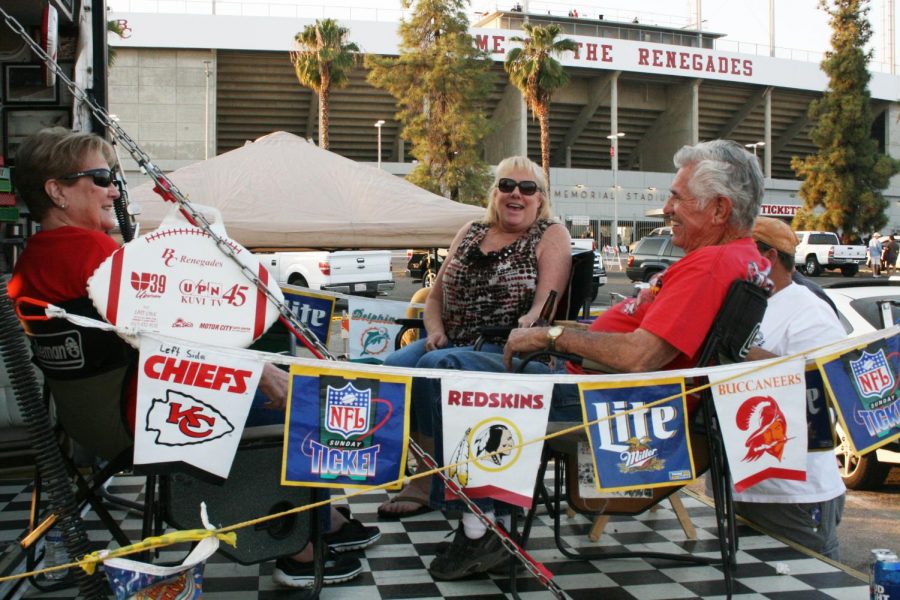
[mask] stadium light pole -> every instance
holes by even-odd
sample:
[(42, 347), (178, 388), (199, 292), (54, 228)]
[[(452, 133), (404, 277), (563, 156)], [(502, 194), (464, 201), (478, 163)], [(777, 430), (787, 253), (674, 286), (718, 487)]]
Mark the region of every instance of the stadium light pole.
[(765, 146), (765, 142), (763, 141), (759, 141), (754, 143), (745, 144), (745, 147), (754, 149), (753, 150), (754, 157), (755, 156), (757, 156), (757, 148)]
[(617, 132), (606, 137), (610, 139), (612, 144), (610, 148), (611, 164), (613, 175), (613, 188), (614, 210), (611, 237), (611, 244), (618, 252), (618, 184), (617, 180), (618, 166), (618, 144), (619, 138), (625, 136), (625, 132)]
[(382, 127), (385, 122), (384, 120), (379, 120), (375, 122), (374, 126), (377, 130), (377, 167), (381, 170), (381, 161), (382, 139)]

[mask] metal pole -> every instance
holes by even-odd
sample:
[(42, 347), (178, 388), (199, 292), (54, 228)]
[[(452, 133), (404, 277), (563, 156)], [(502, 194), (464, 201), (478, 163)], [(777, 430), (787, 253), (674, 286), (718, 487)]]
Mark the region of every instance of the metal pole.
[(210, 89), (210, 84), (209, 80), (210, 76), (210, 65), (211, 61), (205, 59), (204, 63), (205, 67), (205, 109), (204, 118), (205, 122), (204, 137), (204, 159), (209, 159), (209, 111)]
[(384, 120), (378, 120), (374, 125), (377, 130), (377, 168), (381, 170), (381, 161), (382, 139), (381, 135), (382, 129), (382, 125), (384, 124)]

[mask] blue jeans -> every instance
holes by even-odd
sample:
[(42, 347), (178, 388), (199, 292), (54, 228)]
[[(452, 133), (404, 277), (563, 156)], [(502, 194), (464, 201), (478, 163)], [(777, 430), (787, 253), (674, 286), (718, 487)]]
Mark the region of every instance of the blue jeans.
[[(445, 357), (451, 354), (470, 350), (474, 354), (487, 353), (502, 353), (502, 346), (491, 343), (484, 343), (481, 352), (473, 352), (473, 346), (454, 346), (451, 341), (447, 347), (435, 350), (427, 351), (425, 347), (426, 339), (420, 339), (387, 356), (384, 362), (386, 366), (417, 368), (441, 368), (436, 366)], [(432, 417), (434, 397), (428, 379), (416, 377), (413, 381), (411, 392), (410, 423), (410, 431), (419, 433), (428, 437), (434, 437), (434, 422)], [(439, 405), (440, 391), (438, 387), (437, 401)]]
[[(469, 371), (476, 371), (501, 373), (506, 371), (501, 354), (458, 350), (444, 354), (433, 362), (433, 368)], [(549, 421), (582, 421), (581, 405), (577, 385), (571, 384), (556, 384), (554, 388), (549, 417)], [(430, 406), (435, 446), (435, 457), (439, 464), (445, 464), (443, 452), (440, 379), (428, 379), (426, 384), (429, 390)], [(433, 477), (430, 501), (432, 507), (442, 509), (460, 509), (460, 501), (444, 501), (444, 483), (439, 477)], [(545, 363), (534, 361), (525, 366), (521, 372), (531, 374), (560, 374), (565, 373), (564, 361), (558, 361), (554, 371)], [(498, 515), (509, 511), (510, 506), (490, 499), (478, 499), (474, 501), (484, 510), (494, 510)], [(517, 369), (521, 361), (514, 359), (513, 370)]]

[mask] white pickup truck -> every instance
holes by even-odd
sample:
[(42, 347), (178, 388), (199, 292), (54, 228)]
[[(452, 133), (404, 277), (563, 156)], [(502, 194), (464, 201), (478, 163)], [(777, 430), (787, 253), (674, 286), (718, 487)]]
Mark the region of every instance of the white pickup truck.
[(798, 269), (803, 271), (807, 276), (816, 276), (820, 274), (823, 268), (830, 270), (839, 269), (844, 277), (854, 277), (859, 269), (866, 261), (866, 247), (862, 245), (842, 245), (836, 233), (819, 231), (795, 231), (799, 241), (795, 251), (795, 261)]
[(279, 252), (268, 254), (256, 254), (261, 263), (268, 268), (279, 284), (287, 284), (357, 295), (375, 297), (378, 293), (392, 290), (395, 284), (391, 269), (391, 251), (376, 251), (337, 251), (333, 252), (321, 251)]

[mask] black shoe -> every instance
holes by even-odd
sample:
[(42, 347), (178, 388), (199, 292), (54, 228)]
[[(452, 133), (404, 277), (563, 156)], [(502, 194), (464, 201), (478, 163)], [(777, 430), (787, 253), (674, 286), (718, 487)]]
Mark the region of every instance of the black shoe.
[(473, 574), (487, 571), (504, 562), (507, 557), (508, 553), (498, 536), (490, 531), (485, 532), (484, 536), (476, 540), (469, 539), (465, 535), (461, 522), (452, 542), (445, 551), (437, 555), (429, 567), (429, 571), (434, 578), (440, 580), (454, 580), (461, 579)]
[(329, 549), (338, 552), (363, 549), (371, 545), (381, 537), (380, 528), (373, 526), (366, 526), (356, 519), (352, 518), (349, 510), (345, 507), (335, 507), (347, 520), (338, 530), (323, 535), (323, 539)]
[[(279, 584), (290, 587), (309, 587), (313, 585), (315, 578), (315, 567), (314, 562), (300, 562), (288, 557), (281, 557), (276, 560), (276, 567), (272, 576), (274, 581)], [(362, 572), (363, 568), (359, 559), (347, 556), (339, 556), (328, 550), (325, 560), (323, 584), (328, 585), (340, 583), (351, 580)]]
[[(523, 566), (519, 563), (511, 555), (502, 560), (486, 571), (492, 575), (508, 575), (512, 563), (516, 561), (516, 573), (519, 573), (523, 571)], [(445, 554), (451, 546), (451, 542), (439, 542), (435, 548), (435, 555), (438, 556)]]

